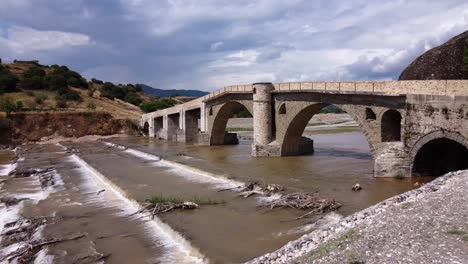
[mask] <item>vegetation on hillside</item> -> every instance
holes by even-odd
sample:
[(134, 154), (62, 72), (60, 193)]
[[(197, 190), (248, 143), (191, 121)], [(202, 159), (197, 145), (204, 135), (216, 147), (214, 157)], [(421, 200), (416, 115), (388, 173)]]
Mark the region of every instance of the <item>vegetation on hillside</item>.
[(0, 62), (0, 94), (11, 92), (15, 92), (18, 81), (19, 82), (18, 78), (14, 75), (7, 69), (1, 65), (1, 59)]
[[(0, 111), (9, 113), (19, 111), (53, 110), (58, 109), (73, 109), (79, 106), (80, 110), (84, 108), (89, 111), (102, 110), (112, 111), (99, 102), (105, 102), (104, 98), (114, 101), (120, 100), (131, 104), (139, 108), (145, 112), (155, 111), (176, 105), (180, 101), (173, 98), (165, 98), (159, 99), (145, 95), (141, 84), (116, 84), (92, 78), (90, 83), (77, 72), (72, 70), (65, 66), (53, 65), (50, 66), (42, 65), (37, 60), (25, 61), (16, 60), (11, 64), (1, 64), (0, 58), (0, 96), (2, 99), (0, 102)], [(132, 107), (119, 104), (131, 111)]]
[(140, 106), (141, 109), (146, 113), (155, 111), (171, 107), (177, 104), (177, 103), (178, 102), (171, 98), (164, 98), (160, 99), (154, 99), (143, 102)]

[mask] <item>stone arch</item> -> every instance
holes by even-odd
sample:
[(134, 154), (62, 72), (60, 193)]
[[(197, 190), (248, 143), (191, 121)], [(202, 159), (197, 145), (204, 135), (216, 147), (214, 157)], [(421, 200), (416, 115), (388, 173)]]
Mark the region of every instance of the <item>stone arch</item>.
[(381, 123), (381, 141), (384, 142), (390, 142), (401, 141), (401, 126), (402, 116), (400, 112), (394, 109), (389, 109), (382, 114)]
[[(286, 119), (282, 126), (283, 131), (277, 134), (276, 142), (281, 145), (281, 155), (285, 156), (290, 155), (300, 155), (308, 152), (307, 148), (313, 149), (311, 140), (302, 136), (303, 133), (310, 119), (322, 109), (330, 105), (327, 103), (309, 103), (297, 111), (290, 111), (285, 118), (280, 119)], [(347, 112), (359, 126), (366, 138), (372, 154), (374, 156), (375, 144), (369, 137), (368, 131), (371, 130), (366, 124), (363, 114), (364, 108), (349, 105), (332, 104)]]
[(210, 126), (210, 145), (220, 145), (232, 143), (236, 143), (236, 140), (228, 137), (232, 137), (235, 136), (237, 140), (237, 135), (233, 135), (225, 132), (228, 120), (234, 116), (234, 114), (244, 109), (252, 115), (252, 109), (246, 105), (240, 102), (236, 101), (229, 101), (219, 106), (219, 108), (215, 111), (214, 118)]
[(142, 127), (142, 133), (146, 136), (150, 135), (149, 134), (149, 123), (146, 121), (145, 121)]
[(284, 103), (282, 104), (281, 104), (278, 111), (280, 115), (286, 114), (286, 104)]
[(457, 170), (468, 169), (468, 139), (464, 138), (461, 134), (455, 132), (445, 131), (434, 131), (420, 138), (413, 146), (410, 152), (411, 166), (410, 170), (412, 175), (417, 176), (440, 176), (448, 172)]
[(377, 118), (375, 113), (371, 108), (367, 107), (366, 106), (365, 112), (366, 120), (371, 121), (376, 120)]

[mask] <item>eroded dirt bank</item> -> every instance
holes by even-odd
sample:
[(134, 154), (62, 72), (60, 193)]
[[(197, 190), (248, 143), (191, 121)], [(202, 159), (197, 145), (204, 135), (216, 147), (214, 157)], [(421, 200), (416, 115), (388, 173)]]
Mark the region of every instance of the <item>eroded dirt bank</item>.
[(135, 134), (136, 127), (132, 121), (128, 120), (120, 120), (114, 119), (110, 114), (102, 112), (47, 112), (43, 113), (17, 113), (11, 114), (8, 118), (0, 116), (0, 144), (17, 145), (27, 142), (35, 142), (59, 137), (66, 138), (77, 138), (89, 135), (110, 135), (122, 133), (128, 133)]
[(253, 263), (466, 263), (468, 259), (468, 197), (466, 193), (468, 186), (468, 171), (459, 171), (444, 175), (418, 189), (395, 196), (367, 209), (351, 215), (325, 229), (315, 231), (289, 243), (278, 251), (263, 256), (249, 262)]

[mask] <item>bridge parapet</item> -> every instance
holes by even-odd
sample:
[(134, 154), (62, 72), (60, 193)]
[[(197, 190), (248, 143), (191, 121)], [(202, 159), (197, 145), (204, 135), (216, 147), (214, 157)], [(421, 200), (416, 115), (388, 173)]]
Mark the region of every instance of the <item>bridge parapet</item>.
[[(306, 92), (310, 91), (328, 93), (340, 93), (373, 94), (393, 96), (406, 95), (414, 95), (418, 94), (423, 95), (452, 96), (457, 96), (468, 97), (468, 80), (419, 80), (415, 81), (330, 81), (273, 83), (274, 90), (271, 93), (298, 92)], [(200, 107), (205, 102), (213, 100), (227, 94), (246, 93), (253, 93), (253, 85), (233, 85), (224, 87), (200, 98), (169, 108), (144, 115), (154, 117), (175, 113)]]

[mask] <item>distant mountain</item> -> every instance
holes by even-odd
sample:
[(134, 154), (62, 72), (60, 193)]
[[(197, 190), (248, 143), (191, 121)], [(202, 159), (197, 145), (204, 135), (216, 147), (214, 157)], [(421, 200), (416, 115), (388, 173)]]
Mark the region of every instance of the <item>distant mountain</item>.
[(178, 96), (199, 97), (201, 97), (207, 94), (208, 94), (208, 92), (197, 90), (185, 90), (169, 89), (169, 90), (154, 88), (150, 86), (143, 84), (141, 84), (143, 88), (143, 91), (145, 94), (152, 95), (160, 97), (168, 97), (177, 95)]

